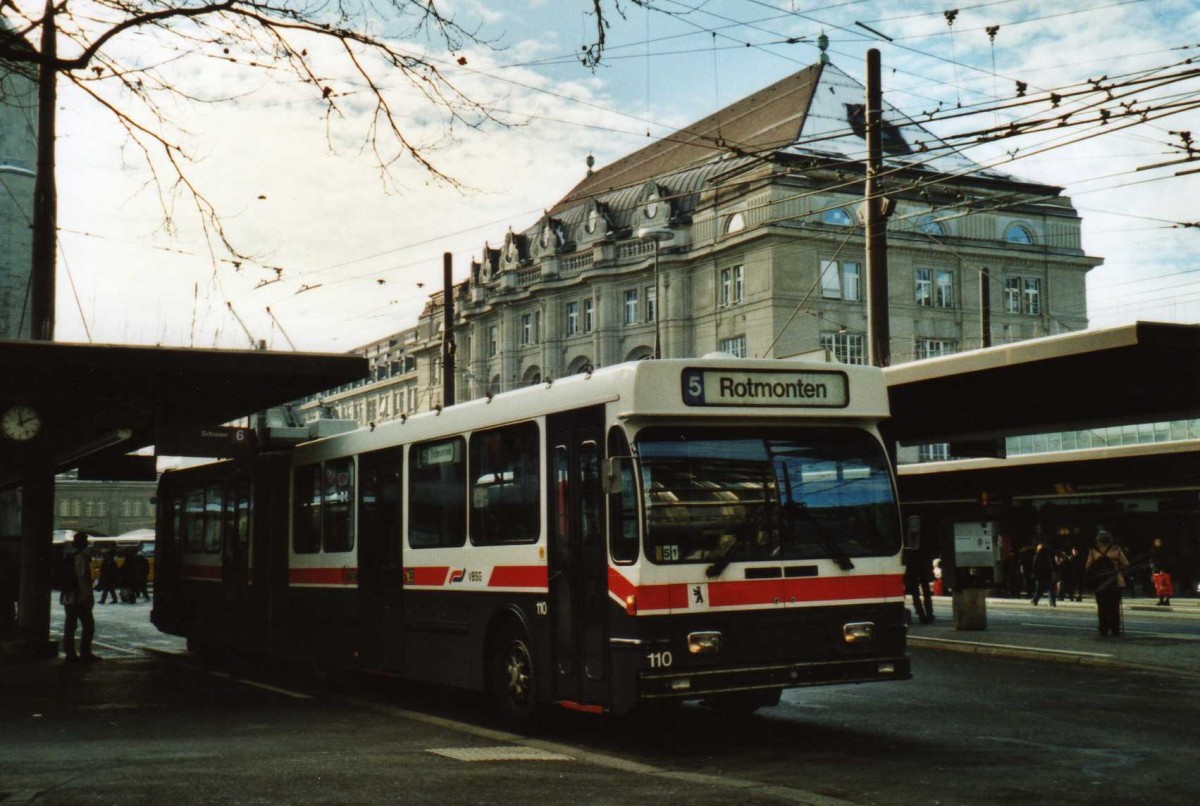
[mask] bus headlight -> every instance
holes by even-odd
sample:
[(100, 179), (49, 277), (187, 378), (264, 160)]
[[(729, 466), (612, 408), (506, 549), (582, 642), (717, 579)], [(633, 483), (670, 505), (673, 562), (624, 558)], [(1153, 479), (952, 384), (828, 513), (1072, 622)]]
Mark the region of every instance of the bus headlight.
[(701, 654), (715, 654), (720, 651), (721, 641), (721, 633), (717, 631), (706, 631), (702, 632), (693, 632), (688, 634), (688, 649), (690, 653), (694, 655)]
[(843, 624), (843, 634), (845, 642), (849, 644), (865, 642), (873, 640), (875, 626), (873, 622), (856, 622)]

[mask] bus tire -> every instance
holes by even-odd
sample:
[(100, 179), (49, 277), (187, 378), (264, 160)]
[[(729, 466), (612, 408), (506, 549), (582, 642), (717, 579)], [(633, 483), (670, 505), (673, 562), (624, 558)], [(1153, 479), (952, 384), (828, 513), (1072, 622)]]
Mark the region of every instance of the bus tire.
[(500, 722), (509, 728), (520, 732), (527, 731), (533, 724), (536, 711), (536, 700), (533, 656), (525, 629), (509, 620), (500, 626), (492, 643), (492, 654), (490, 668), (490, 697), (494, 711)]

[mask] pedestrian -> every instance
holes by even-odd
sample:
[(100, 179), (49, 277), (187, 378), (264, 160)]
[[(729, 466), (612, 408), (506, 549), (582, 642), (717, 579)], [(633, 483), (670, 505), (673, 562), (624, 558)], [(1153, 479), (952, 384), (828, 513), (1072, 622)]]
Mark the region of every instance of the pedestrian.
[(1123, 571), (1129, 567), (1129, 563), (1124, 552), (1114, 544), (1111, 534), (1102, 528), (1098, 532), (1094, 548), (1089, 552), (1085, 565), (1085, 575), (1094, 583), (1100, 636), (1108, 635), (1117, 636), (1121, 634), (1120, 615), (1121, 596), (1126, 583)]
[(113, 551), (111, 549), (104, 552), (99, 571), (99, 581), (98, 588), (101, 593), (100, 604), (110, 604), (117, 603), (118, 599), (117, 589), (120, 569), (116, 562)]
[(1084, 557), (1079, 550), (1078, 546), (1071, 546), (1070, 550), (1064, 559), (1062, 569), (1064, 587), (1061, 598), (1070, 601), (1082, 602), (1082, 585), (1084, 573)]
[[(76, 532), (73, 539), (73, 548), (68, 550), (71, 555), (74, 585), (64, 585), (60, 595), (60, 602), (64, 607), (65, 615), (63, 635), (63, 645), (66, 662), (94, 662), (100, 660), (91, 650), (95, 629), (93, 609), (95, 601), (87, 533)], [(74, 639), (77, 624), (82, 625), (79, 653), (76, 654)]]
[(148, 583), (150, 568), (149, 560), (139, 551), (134, 553), (131, 559), (135, 563), (134, 570), (134, 590), (135, 602), (139, 595), (146, 601), (150, 601), (150, 597), (148, 591)]
[(1054, 587), (1054, 560), (1051, 552), (1046, 548), (1045, 544), (1039, 543), (1033, 556), (1032, 565), (1032, 571), (1035, 587), (1032, 603), (1036, 606), (1043, 594), (1048, 592), (1051, 607), (1056, 607), (1056, 595)]
[(1168, 563), (1167, 554), (1162, 538), (1154, 538), (1149, 556), (1151, 579), (1155, 594), (1160, 598), (1156, 606), (1169, 606), (1171, 597), (1173, 593), (1173, 581)]
[(930, 623), (934, 620), (930, 582), (930, 564), (918, 551), (912, 551), (906, 556), (905, 575), (905, 584), (906, 594), (912, 597), (914, 611), (922, 624)]

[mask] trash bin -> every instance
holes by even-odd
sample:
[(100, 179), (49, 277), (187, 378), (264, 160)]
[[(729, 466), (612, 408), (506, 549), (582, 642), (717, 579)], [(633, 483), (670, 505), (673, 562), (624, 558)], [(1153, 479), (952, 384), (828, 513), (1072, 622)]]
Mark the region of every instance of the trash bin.
[(952, 595), (952, 609), (954, 625), (956, 630), (983, 630), (987, 629), (986, 606), (986, 591), (982, 588), (967, 588), (955, 590)]

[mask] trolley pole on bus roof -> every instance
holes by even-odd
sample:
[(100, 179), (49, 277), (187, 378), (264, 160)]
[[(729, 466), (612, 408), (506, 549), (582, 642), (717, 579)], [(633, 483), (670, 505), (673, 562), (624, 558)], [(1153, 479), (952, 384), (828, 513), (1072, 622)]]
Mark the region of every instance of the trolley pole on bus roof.
[(444, 313), (442, 344), (443, 406), (450, 406), (455, 404), (455, 369), (454, 312), (452, 273), (452, 254), (446, 251), (443, 256), (443, 280), (444, 294), (443, 307)]
[(880, 50), (871, 48), (867, 53), (865, 124), (867, 149), (864, 195), (864, 220), (866, 235), (867, 310), (869, 362), (872, 366), (882, 367), (890, 365), (890, 334), (886, 227), (892, 203), (881, 194), (878, 176), (882, 169), (882, 103)]

